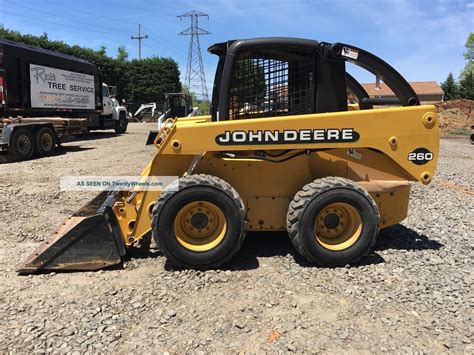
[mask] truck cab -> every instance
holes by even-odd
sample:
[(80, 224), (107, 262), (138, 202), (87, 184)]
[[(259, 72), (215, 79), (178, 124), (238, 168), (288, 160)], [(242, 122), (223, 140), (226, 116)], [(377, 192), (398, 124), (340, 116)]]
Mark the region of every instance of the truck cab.
[(116, 133), (125, 133), (128, 123), (128, 115), (126, 107), (121, 105), (116, 98), (117, 92), (117, 86), (110, 86), (105, 83), (102, 83), (102, 110), (100, 115), (95, 115), (90, 117), (89, 120), (88, 130), (115, 129)]

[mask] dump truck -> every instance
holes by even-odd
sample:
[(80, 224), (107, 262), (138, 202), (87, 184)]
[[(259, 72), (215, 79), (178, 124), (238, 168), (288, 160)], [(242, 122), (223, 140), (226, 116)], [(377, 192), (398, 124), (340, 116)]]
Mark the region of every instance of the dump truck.
[(74, 135), (97, 129), (114, 129), (118, 133), (125, 133), (127, 126), (127, 110), (115, 100), (116, 88), (102, 82), (102, 73), (96, 65), (83, 59), (25, 44), (0, 38), (0, 117), (1, 121), (0, 148), (6, 149), (18, 159), (28, 159), (36, 152), (43, 156), (52, 154), (56, 144), (70, 139)]
[[(138, 189), (131, 191), (103, 191), (59, 226), (18, 269), (20, 273), (60, 270), (95, 270), (119, 264), (131, 249), (140, 245), (145, 248), (151, 237), (169, 262), (180, 267), (199, 269), (216, 268), (230, 260), (240, 248), (248, 231), (286, 231), (298, 254), (316, 265), (333, 266), (357, 263), (368, 254), (375, 243), (380, 230), (401, 222), (407, 216), (411, 182), (428, 185), (432, 181), (439, 152), (439, 130), (435, 106), (421, 106), (416, 94), (404, 78), (391, 66), (373, 54), (351, 45), (294, 38), (255, 38), (215, 44), (208, 50), (219, 58), (215, 78), (210, 116), (170, 117), (160, 130), (150, 134), (157, 153), (141, 173), (142, 177), (176, 176), (175, 180), (161, 191)], [(348, 63), (359, 66), (380, 77), (396, 95), (397, 99), (370, 98), (360, 83), (345, 70)], [(348, 92), (357, 98), (357, 104), (347, 104)], [(390, 107), (373, 109), (373, 105)]]

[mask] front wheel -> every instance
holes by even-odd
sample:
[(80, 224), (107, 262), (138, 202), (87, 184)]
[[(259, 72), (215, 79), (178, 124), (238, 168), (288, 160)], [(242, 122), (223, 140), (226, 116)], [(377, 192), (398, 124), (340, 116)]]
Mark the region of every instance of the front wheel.
[(234, 188), (222, 179), (209, 175), (197, 174), (183, 177), (179, 179), (164, 190), (158, 199), (152, 213), (152, 233), (156, 243), (167, 259), (177, 266), (199, 269), (215, 268), (229, 260), (240, 248), (244, 240), (246, 228), (246, 215), (243, 202)]
[(118, 134), (122, 134), (126, 132), (128, 123), (126, 117), (126, 115), (122, 112), (121, 112), (117, 123), (117, 127), (115, 128), (115, 132)]
[(287, 218), (287, 229), (293, 244), (299, 253), (309, 261), (322, 265), (333, 266), (355, 263), (370, 252), (370, 248), (374, 245), (379, 229), (379, 212), (376, 204), (368, 192), (357, 184), (347, 179), (336, 177), (318, 179), (304, 186), (295, 196), (289, 207)]

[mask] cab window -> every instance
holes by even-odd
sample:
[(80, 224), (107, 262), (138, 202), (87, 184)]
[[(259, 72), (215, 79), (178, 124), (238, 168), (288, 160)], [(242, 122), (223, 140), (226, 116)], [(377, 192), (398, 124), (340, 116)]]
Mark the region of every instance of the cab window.
[(315, 81), (315, 57), (313, 52), (298, 50), (284, 50), (280, 48), (276, 50), (261, 50), (241, 53), (235, 63), (231, 80), (229, 100), (229, 119), (240, 119), (313, 113), (315, 108), (315, 95), (314, 91)]

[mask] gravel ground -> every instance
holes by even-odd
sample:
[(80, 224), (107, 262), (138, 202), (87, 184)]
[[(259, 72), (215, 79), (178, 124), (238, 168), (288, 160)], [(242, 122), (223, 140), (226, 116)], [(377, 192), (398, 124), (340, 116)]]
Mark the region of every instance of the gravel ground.
[(409, 217), (401, 224), (383, 231), (372, 254), (358, 266), (329, 269), (313, 267), (296, 255), (286, 234), (249, 234), (242, 249), (226, 269), (206, 272), (173, 270), (158, 252), (132, 257), (122, 269), (94, 272), (53, 274), (34, 276), (18, 276), (14, 271), (17, 266), (54, 227), (89, 199), (88, 193), (60, 192), (58, 185), (59, 176), (76, 174), (97, 175), (117, 174), (132, 175), (139, 173), (154, 153), (154, 148), (143, 146), (150, 124), (130, 124), (128, 134), (118, 136), (104, 132), (93, 134), (91, 138), (66, 144), (63, 153), (53, 157), (0, 165), (0, 226), (2, 242), (0, 248), (0, 352), (137, 352), (149, 350), (176, 352), (193, 351), (215, 352), (242, 351), (320, 351), (334, 353), (342, 350), (364, 352), (473, 352), (472, 337), (472, 238), (474, 167), (472, 156), (473, 148), (466, 140), (442, 140), (438, 173), (429, 187), (417, 185), (413, 188)]

